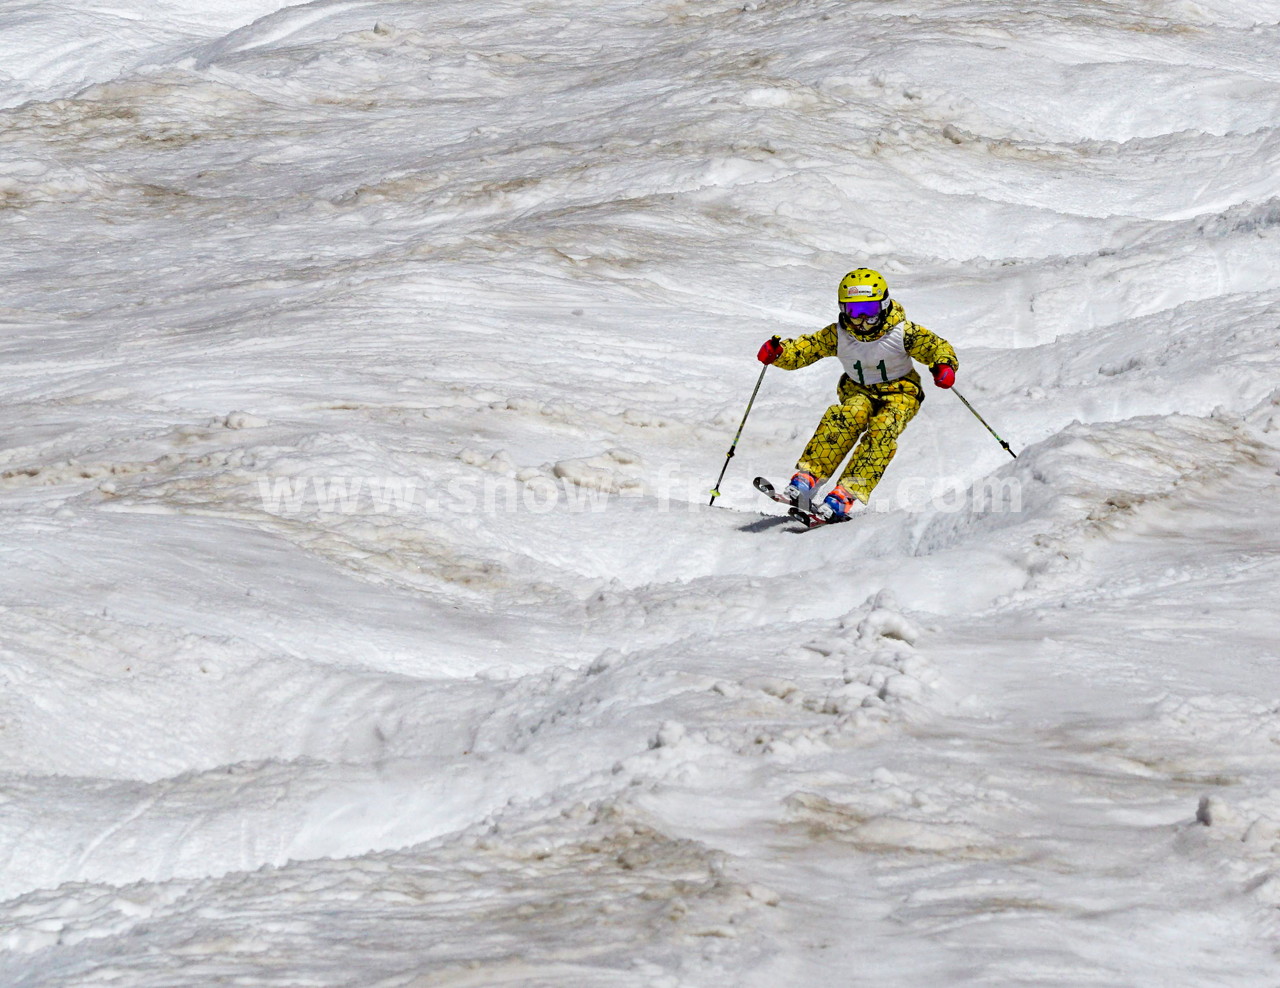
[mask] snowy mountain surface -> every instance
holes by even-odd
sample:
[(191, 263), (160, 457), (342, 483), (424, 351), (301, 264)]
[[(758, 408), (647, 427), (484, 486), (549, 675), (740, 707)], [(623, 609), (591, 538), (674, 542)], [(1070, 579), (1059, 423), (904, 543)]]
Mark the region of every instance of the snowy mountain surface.
[[(1280, 0), (911, 0), (598, 1), (18, 0), (0, 5), (0, 514), (0, 986), (55, 986), (891, 986), (1276, 985), (1280, 929), (1280, 47)], [(1019, 455), (1012, 460), (953, 394), (931, 387), (869, 509), (853, 523), (802, 533), (750, 487), (757, 473), (783, 482), (835, 389), (837, 362), (766, 374), (714, 508), (709, 495), (758, 376), (757, 346), (833, 322), (837, 281), (859, 264), (880, 269), (910, 317), (952, 341), (961, 356), (957, 388)]]

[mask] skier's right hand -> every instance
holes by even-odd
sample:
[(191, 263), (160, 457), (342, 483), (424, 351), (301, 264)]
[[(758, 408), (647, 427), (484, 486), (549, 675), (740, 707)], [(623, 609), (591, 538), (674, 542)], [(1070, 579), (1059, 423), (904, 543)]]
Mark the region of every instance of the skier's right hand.
[(758, 353), (757, 357), (760, 362), (767, 365), (775, 362), (783, 354), (783, 348), (777, 335), (764, 342)]

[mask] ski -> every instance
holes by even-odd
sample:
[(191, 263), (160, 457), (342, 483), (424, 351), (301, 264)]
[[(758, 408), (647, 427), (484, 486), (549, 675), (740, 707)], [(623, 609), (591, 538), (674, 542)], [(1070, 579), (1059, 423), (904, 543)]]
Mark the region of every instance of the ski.
[(763, 494), (776, 502), (787, 506), (789, 516), (808, 529), (823, 526), (831, 523), (813, 513), (793, 504), (787, 496), (776, 489), (770, 481), (762, 477), (756, 477), (753, 481), (753, 485)]
[(793, 507), (789, 499), (784, 494), (777, 490), (771, 482), (765, 478), (761, 477), (757, 477), (753, 480), (753, 484), (757, 490), (766, 496), (779, 503)]
[(792, 517), (799, 521), (806, 529), (811, 529), (839, 523), (841, 522), (827, 520), (811, 512), (805, 512), (797, 508), (793, 508), (790, 513)]
[(781, 492), (768, 480), (762, 477), (757, 477), (752, 481), (755, 488), (763, 494), (773, 500), (788, 507), (790, 517), (798, 521), (806, 530), (841, 523), (837, 521), (830, 521), (791, 503), (790, 499)]

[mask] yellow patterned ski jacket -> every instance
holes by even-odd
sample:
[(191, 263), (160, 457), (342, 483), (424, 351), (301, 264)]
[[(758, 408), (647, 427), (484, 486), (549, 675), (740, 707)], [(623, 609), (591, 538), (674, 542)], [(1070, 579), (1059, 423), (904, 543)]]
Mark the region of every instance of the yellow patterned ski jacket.
[[(882, 338), (901, 328), (903, 347), (908, 356), (932, 369), (942, 363), (958, 369), (959, 363), (952, 345), (931, 331), (908, 320), (901, 305), (895, 300), (877, 338)], [(775, 363), (780, 369), (793, 370), (807, 366), (823, 358), (838, 356), (840, 334), (837, 324), (833, 323), (818, 332), (780, 341), (784, 351)], [(838, 393), (842, 401), (854, 393), (861, 392), (881, 397), (893, 394), (908, 394), (923, 402), (925, 395), (918, 372), (912, 369), (905, 375), (884, 381), (856, 382), (846, 373), (842, 374), (838, 386)]]

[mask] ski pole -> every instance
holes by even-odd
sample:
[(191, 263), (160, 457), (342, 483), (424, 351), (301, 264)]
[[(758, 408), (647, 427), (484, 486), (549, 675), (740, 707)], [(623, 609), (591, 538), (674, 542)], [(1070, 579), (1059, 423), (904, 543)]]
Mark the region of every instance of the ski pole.
[(711, 491), (711, 499), (708, 506), (713, 506), (715, 500), (720, 494), (719, 487), (726, 473), (730, 461), (735, 454), (736, 447), (755, 399), (760, 389), (765, 373), (770, 365), (765, 364), (762, 368), (747, 406), (741, 423), (726, 456), (725, 462), (715, 486)]
[(1009, 454), (1012, 458), (1017, 458), (1017, 454), (1013, 452), (1008, 443), (1001, 438), (973, 407), (967, 399), (959, 392), (953, 389), (953, 393), (961, 400), (971, 413), (975, 416)]

